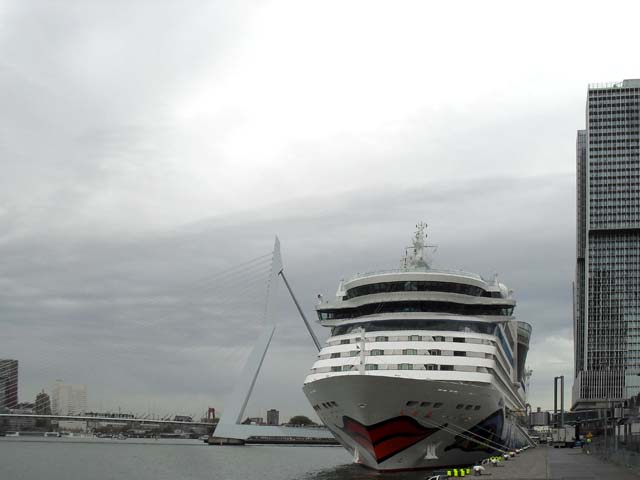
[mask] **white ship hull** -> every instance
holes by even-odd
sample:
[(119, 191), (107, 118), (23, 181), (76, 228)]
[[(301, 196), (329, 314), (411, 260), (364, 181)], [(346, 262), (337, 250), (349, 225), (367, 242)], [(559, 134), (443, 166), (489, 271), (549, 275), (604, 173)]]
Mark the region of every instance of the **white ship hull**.
[(481, 385), (437, 380), (413, 379), (354, 372), (353, 374), (335, 376), (307, 383), (303, 390), (312, 405), (322, 405), (317, 413), (336, 438), (354, 457), (355, 462), (377, 470), (428, 469), (459, 465), (469, 466), (503, 449), (520, 448), (528, 443), (526, 434), (516, 423), (515, 419), (505, 415), (503, 394), (492, 384)]

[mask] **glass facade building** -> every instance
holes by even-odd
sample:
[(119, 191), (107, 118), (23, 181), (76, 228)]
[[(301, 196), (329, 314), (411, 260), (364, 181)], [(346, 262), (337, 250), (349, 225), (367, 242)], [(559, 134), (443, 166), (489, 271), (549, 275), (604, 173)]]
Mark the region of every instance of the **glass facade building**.
[(0, 359), (0, 411), (4, 411), (6, 409), (13, 409), (17, 408), (18, 400), (18, 361), (11, 359)]
[(620, 83), (589, 85), (586, 110), (586, 129), (578, 131), (576, 145), (577, 197), (576, 274), (574, 292), (575, 379), (573, 390), (573, 407), (579, 409), (605, 406), (611, 401), (622, 400), (640, 393), (640, 80), (625, 80)]

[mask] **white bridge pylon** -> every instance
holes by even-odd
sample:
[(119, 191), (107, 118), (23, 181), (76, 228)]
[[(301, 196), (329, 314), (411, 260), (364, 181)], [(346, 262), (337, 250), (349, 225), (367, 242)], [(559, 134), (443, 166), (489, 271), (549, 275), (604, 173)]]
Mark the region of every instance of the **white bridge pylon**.
[(328, 429), (246, 425), (241, 424), (245, 410), (276, 328), (274, 320), (275, 301), (278, 284), (278, 277), (281, 276), (299, 311), (319, 351), (320, 346), (284, 275), (279, 240), (276, 235), (274, 245), (271, 268), (268, 280), (266, 301), (263, 322), (263, 331), (259, 336), (232, 393), (225, 404), (223, 414), (209, 442), (213, 444), (243, 443), (251, 437), (288, 437), (327, 439), (334, 438)]

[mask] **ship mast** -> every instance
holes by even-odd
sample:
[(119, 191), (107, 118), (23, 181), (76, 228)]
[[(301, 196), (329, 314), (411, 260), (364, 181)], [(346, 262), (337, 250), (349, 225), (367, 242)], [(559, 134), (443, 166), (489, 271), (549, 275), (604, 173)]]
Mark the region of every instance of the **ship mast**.
[(401, 265), (403, 269), (429, 269), (430, 267), (425, 256), (425, 248), (434, 246), (426, 244), (427, 235), (426, 232), (427, 223), (421, 222), (416, 225), (416, 231), (412, 240), (412, 246), (406, 248), (405, 255), (402, 260)]

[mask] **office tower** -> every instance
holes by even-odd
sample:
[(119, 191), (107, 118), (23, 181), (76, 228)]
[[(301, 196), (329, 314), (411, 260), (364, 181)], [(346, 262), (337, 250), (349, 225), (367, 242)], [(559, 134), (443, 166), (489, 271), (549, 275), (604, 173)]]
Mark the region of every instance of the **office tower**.
[(613, 84), (589, 85), (586, 109), (586, 129), (578, 131), (576, 148), (577, 166), (577, 253), (574, 306), (575, 377), (573, 391), (573, 407), (578, 409), (603, 407), (640, 393), (640, 80), (635, 79)]
[(275, 409), (271, 409), (267, 411), (267, 425), (278, 425), (280, 424), (279, 419), (279, 411)]
[(9, 359), (0, 359), (0, 409), (9, 409), (16, 408), (18, 403), (18, 361)]
[(53, 415), (79, 415), (84, 414), (87, 410), (87, 390), (85, 385), (75, 385), (65, 384), (59, 379), (53, 384), (51, 398), (51, 410)]
[(49, 395), (44, 392), (44, 390), (36, 395), (34, 410), (36, 414), (41, 415), (51, 415), (51, 404)]

